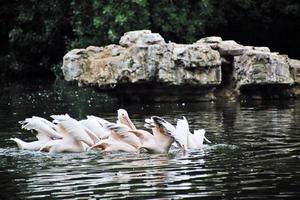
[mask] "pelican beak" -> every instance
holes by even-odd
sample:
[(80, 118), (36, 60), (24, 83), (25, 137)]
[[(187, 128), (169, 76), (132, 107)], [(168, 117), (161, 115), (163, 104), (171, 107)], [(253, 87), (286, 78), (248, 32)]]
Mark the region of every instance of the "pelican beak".
[(208, 140), (204, 135), (204, 140), (209, 143), (213, 143), (209, 140)]
[(124, 119), (132, 130), (136, 129), (135, 128), (132, 122), (129, 118), (128, 116), (125, 116), (123, 117)]

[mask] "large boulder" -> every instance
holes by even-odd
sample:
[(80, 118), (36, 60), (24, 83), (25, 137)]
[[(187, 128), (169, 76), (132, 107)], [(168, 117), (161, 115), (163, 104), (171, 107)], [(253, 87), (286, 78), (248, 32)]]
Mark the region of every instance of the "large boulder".
[(255, 85), (278, 84), (293, 84), (294, 82), (290, 72), (290, 69), (287, 57), (283, 55), (279, 55), (275, 53), (271, 53), (260, 51), (249, 51), (240, 56), (236, 56), (234, 59), (233, 74), (235, 79), (238, 86)]
[(134, 88), (134, 93), (142, 93), (143, 98), (149, 92), (144, 88), (149, 88), (149, 84), (156, 91), (160, 93), (156, 97), (160, 99), (163, 92), (169, 88), (168, 94), (174, 94), (171, 99), (179, 99), (176, 95), (187, 96), (191, 94), (196, 94), (196, 99), (204, 99), (209, 100), (213, 99), (217, 96), (227, 97), (232, 98), (245, 95), (260, 98), (272, 96), (276, 97), (300, 97), (300, 60), (288, 59), (288, 56), (273, 52), (267, 47), (244, 46), (232, 40), (227, 40), (223, 41), (221, 37), (215, 36), (203, 38), (192, 44), (177, 44), (172, 42), (166, 43), (163, 37), (157, 33), (153, 33), (149, 30), (142, 30), (126, 32), (121, 38), (118, 45), (110, 45), (102, 47), (90, 46), (85, 49), (73, 49), (64, 56), (62, 70), (66, 81), (76, 81), (80, 85), (93, 85), (102, 88), (113, 88), (118, 86), (119, 90), (129, 91), (129, 88)]
[(120, 40), (120, 45), (112, 45), (98, 48), (94, 47), (90, 47), (86, 49), (76, 49), (71, 51), (64, 56), (64, 60), (62, 68), (66, 81), (75, 80), (81, 84), (96, 85), (103, 88), (112, 88), (119, 84), (158, 83), (165, 85), (209, 85), (213, 86), (221, 83), (221, 59), (219, 53), (206, 44), (195, 44), (189, 45), (170, 43), (165, 43), (164, 39), (157, 33), (152, 33), (148, 30), (126, 32)]

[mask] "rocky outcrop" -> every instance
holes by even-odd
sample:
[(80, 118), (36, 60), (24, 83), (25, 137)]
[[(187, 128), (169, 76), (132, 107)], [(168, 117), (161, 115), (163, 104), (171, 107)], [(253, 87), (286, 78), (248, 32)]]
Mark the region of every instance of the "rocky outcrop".
[[(300, 83), (300, 61), (291, 59), (287, 56), (271, 52), (268, 47), (260, 47), (244, 46), (232, 40), (223, 41), (221, 37), (212, 36), (212, 37), (203, 38), (192, 44), (178, 44), (170, 42), (166, 43), (164, 39), (159, 34), (146, 30), (126, 32), (120, 40), (119, 45), (110, 45), (103, 47), (99, 47), (91, 46), (85, 49), (75, 49), (69, 52), (64, 56), (62, 69), (66, 81), (76, 81), (81, 85), (89, 85), (96, 86), (103, 89), (120, 88), (125, 91), (128, 88), (143, 88), (145, 91), (145, 85), (151, 86), (150, 89), (159, 88), (157, 91), (167, 91), (169, 87), (173, 92), (175, 87), (181, 88), (179, 92), (185, 91), (190, 91), (190, 94), (199, 94), (198, 90), (208, 100), (214, 99), (217, 94), (225, 94), (224, 90), (229, 91), (230, 95), (221, 95), (223, 96), (238, 97), (248, 88), (252, 89), (261, 86), (269, 85), (276, 90), (276, 86), (284, 86), (289, 93), (289, 96), (295, 96), (299, 93), (297, 88)], [(251, 92), (244, 92), (251, 96)]]
[(235, 56), (233, 64), (234, 69), (233, 71), (235, 80), (238, 87), (250, 85), (254, 85), (277, 84), (294, 84), (294, 80), (291, 75), (287, 56), (279, 55), (275, 53), (271, 53), (259, 51), (249, 51), (239, 56)]
[(99, 48), (93, 47), (89, 47), (86, 49), (79, 49), (71, 51), (65, 55), (62, 69), (67, 81), (75, 80), (82, 84), (91, 84), (103, 88), (112, 88), (119, 84), (159, 83), (166, 85), (218, 85), (221, 81), (221, 59), (219, 53), (215, 50), (211, 49), (208, 45), (203, 45), (193, 44), (187, 45), (171, 43), (165, 43), (164, 39), (158, 34), (145, 30), (143, 31), (134, 31), (126, 33), (120, 40), (120, 45), (111, 45)]

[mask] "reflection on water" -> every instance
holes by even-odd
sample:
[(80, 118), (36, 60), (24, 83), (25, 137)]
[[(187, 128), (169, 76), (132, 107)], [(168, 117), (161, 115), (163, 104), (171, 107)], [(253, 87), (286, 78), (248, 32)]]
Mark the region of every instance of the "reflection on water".
[[(12, 86), (3, 88), (0, 92), (0, 189), (0, 199), (47, 198), (91, 199), (95, 198), (117, 199), (134, 197), (155, 199), (184, 198), (223, 199), (294, 199), (300, 198), (300, 102), (295, 101), (283, 102), (258, 102), (224, 103), (217, 102), (199, 103), (128, 104), (119, 101), (116, 96), (98, 93), (87, 89), (70, 89), (70, 86), (34, 86), (29, 87), (22, 87)], [(91, 114), (102, 116), (110, 120), (116, 120), (115, 112), (118, 107), (123, 107), (128, 110), (138, 127), (142, 127), (144, 118), (153, 115), (160, 115), (173, 122), (175, 118), (185, 115), (190, 122), (192, 128), (204, 128), (208, 131), (206, 136), (214, 143), (206, 146), (202, 150), (192, 151), (185, 154), (174, 148), (167, 154), (154, 155), (144, 154), (112, 153), (103, 154), (94, 152), (88, 152), (76, 154), (51, 154), (17, 150), (14, 143), (9, 141), (9, 137), (18, 137), (28, 140), (34, 140), (34, 135), (28, 132), (23, 132), (17, 122), (29, 116), (36, 115), (47, 117), (52, 114), (68, 113), (79, 119)]]

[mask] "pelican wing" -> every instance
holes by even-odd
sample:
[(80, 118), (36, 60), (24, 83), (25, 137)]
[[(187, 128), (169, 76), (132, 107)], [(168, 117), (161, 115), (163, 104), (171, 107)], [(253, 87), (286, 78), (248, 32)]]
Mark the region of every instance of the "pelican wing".
[(91, 139), (89, 135), (85, 130), (83, 126), (76, 120), (72, 118), (68, 115), (52, 115), (51, 117), (61, 126), (64, 128), (68, 135), (76, 140), (81, 141), (85, 143), (89, 146), (91, 146), (94, 144), (92, 139)]
[(102, 118), (96, 116), (90, 115), (86, 117), (88, 118), (86, 119), (92, 119), (96, 121), (97, 121), (103, 128), (104, 124), (109, 123), (110, 123), (110, 122)]
[(41, 135), (43, 135), (44, 134), (51, 138), (60, 139), (62, 138), (62, 135), (56, 131), (44, 121), (37, 117), (32, 117), (34, 118), (27, 118), (23, 121), (19, 122), (22, 126), (21, 128), (27, 130), (36, 130), (38, 133), (38, 139), (41, 138), (45, 137)]
[(131, 130), (128, 126), (122, 124), (112, 123), (106, 123), (105, 126), (107, 129), (120, 133), (120, 134), (128, 132)]
[(53, 122), (54, 123), (58, 124), (63, 120), (67, 120), (65, 119), (72, 118), (67, 114), (63, 115), (51, 115), (50, 117), (54, 119)]
[(39, 132), (36, 136), (36, 138), (40, 141), (46, 141), (46, 142), (51, 140), (53, 139), (46, 134), (40, 133)]
[(198, 148), (202, 148), (203, 144), (204, 139), (205, 140), (210, 143), (211, 143), (205, 136), (205, 132), (207, 132), (203, 129), (199, 129), (197, 130), (196, 131), (195, 129), (194, 134), (192, 134), (193, 141), (194, 141)]
[(153, 139), (154, 136), (150, 133), (148, 131), (140, 130), (130, 130), (130, 132), (136, 135), (140, 140), (142, 144), (147, 140), (152, 139)]
[(57, 125), (44, 118), (36, 116), (31, 117), (34, 118), (35, 118), (40, 120), (50, 127), (55, 130), (57, 129)]
[(152, 118), (146, 118), (145, 121), (144, 127), (148, 129), (152, 129), (156, 127), (156, 126)]
[(176, 128), (174, 133), (174, 137), (182, 144), (186, 147), (188, 146), (188, 135), (190, 134), (188, 121), (187, 120), (184, 116), (183, 119), (178, 119), (177, 121)]
[(81, 120), (80, 119), (80, 123), (87, 128), (92, 132), (99, 138), (102, 139), (106, 138), (110, 135), (110, 131), (109, 131), (102, 126), (100, 124), (95, 118), (87, 118), (89, 119)]
[(100, 139), (96, 134), (86, 127), (83, 126), (83, 128), (85, 131), (93, 141), (94, 144), (100, 141)]
[(139, 139), (134, 133), (130, 132), (132, 129), (125, 125), (121, 124), (111, 123), (109, 123), (105, 125), (105, 126), (112, 131), (111, 135), (114, 139), (122, 141), (127, 143), (137, 148), (140, 144), (141, 144)]
[(183, 144), (178, 139), (176, 136), (176, 128), (171, 124), (162, 118), (161, 117), (153, 116), (151, 117), (153, 121), (156, 126), (153, 130), (154, 135), (158, 133), (166, 135), (174, 139), (177, 144), (181, 147), (183, 147)]

